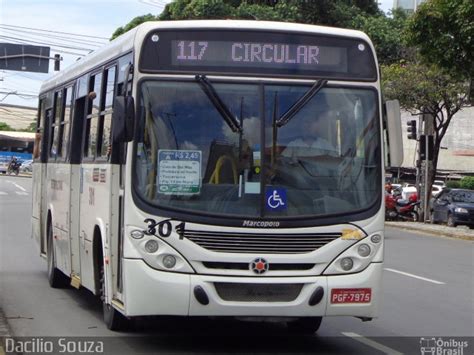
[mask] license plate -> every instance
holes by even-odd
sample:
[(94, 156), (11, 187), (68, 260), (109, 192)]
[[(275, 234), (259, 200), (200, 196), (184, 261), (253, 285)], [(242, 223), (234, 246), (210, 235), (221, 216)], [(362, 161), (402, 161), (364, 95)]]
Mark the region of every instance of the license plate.
[(371, 288), (352, 288), (350, 289), (331, 289), (331, 303), (371, 303)]

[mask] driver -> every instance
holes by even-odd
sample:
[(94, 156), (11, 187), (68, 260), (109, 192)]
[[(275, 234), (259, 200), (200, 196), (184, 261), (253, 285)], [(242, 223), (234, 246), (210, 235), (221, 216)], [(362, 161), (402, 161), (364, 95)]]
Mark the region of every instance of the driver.
[(282, 156), (295, 159), (299, 157), (310, 157), (323, 155), (338, 156), (336, 148), (325, 138), (327, 136), (329, 123), (332, 121), (333, 116), (330, 111), (325, 111), (313, 117), (304, 117), (303, 120), (301, 130), (301, 137), (295, 139), (288, 144), (281, 154)]

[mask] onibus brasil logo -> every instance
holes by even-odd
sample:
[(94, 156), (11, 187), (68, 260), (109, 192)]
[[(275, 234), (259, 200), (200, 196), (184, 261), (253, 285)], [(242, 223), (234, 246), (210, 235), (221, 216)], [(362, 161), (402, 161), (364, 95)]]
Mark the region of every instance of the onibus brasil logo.
[(420, 349), (421, 355), (463, 355), (466, 353), (464, 351), (469, 345), (468, 341), (455, 339), (451, 338), (447, 339), (439, 338), (431, 337), (433, 338), (420, 338)]

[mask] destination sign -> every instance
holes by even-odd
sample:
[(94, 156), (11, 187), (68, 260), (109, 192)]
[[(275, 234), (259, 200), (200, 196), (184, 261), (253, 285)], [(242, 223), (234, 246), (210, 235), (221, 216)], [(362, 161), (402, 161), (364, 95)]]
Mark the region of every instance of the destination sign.
[(311, 45), (302, 45), (275, 43), (262, 43), (211, 41), (182, 41), (172, 41), (172, 65), (199, 66), (203, 65), (212, 66), (219, 66), (226, 65), (244, 67), (293, 68), (293, 69), (316, 68), (323, 70), (337, 69), (347, 73), (347, 50), (344, 48), (339, 48)]
[(168, 31), (151, 33), (145, 41), (140, 60), (140, 70), (147, 72), (178, 72), (199, 74), (214, 73), (231, 73), (235, 75), (282, 76), (317, 77), (368, 80), (376, 80), (375, 61), (369, 45), (362, 40), (319, 35), (257, 32), (241, 31), (218, 31)]

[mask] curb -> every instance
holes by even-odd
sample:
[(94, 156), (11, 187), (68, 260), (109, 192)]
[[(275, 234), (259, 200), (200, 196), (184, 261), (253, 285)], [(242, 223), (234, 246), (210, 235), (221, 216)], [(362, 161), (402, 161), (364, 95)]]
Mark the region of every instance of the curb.
[(385, 222), (385, 225), (391, 227), (408, 230), (439, 236), (465, 240), (474, 241), (474, 232), (472, 232), (461, 230), (455, 230), (455, 228), (449, 227), (440, 228), (438, 225), (434, 226), (429, 225), (429, 226), (420, 223), (410, 222)]
[(32, 174), (19, 173), (21, 174), (17, 175), (14, 175), (0, 174), (0, 176), (6, 177), (23, 178), (32, 178)]

